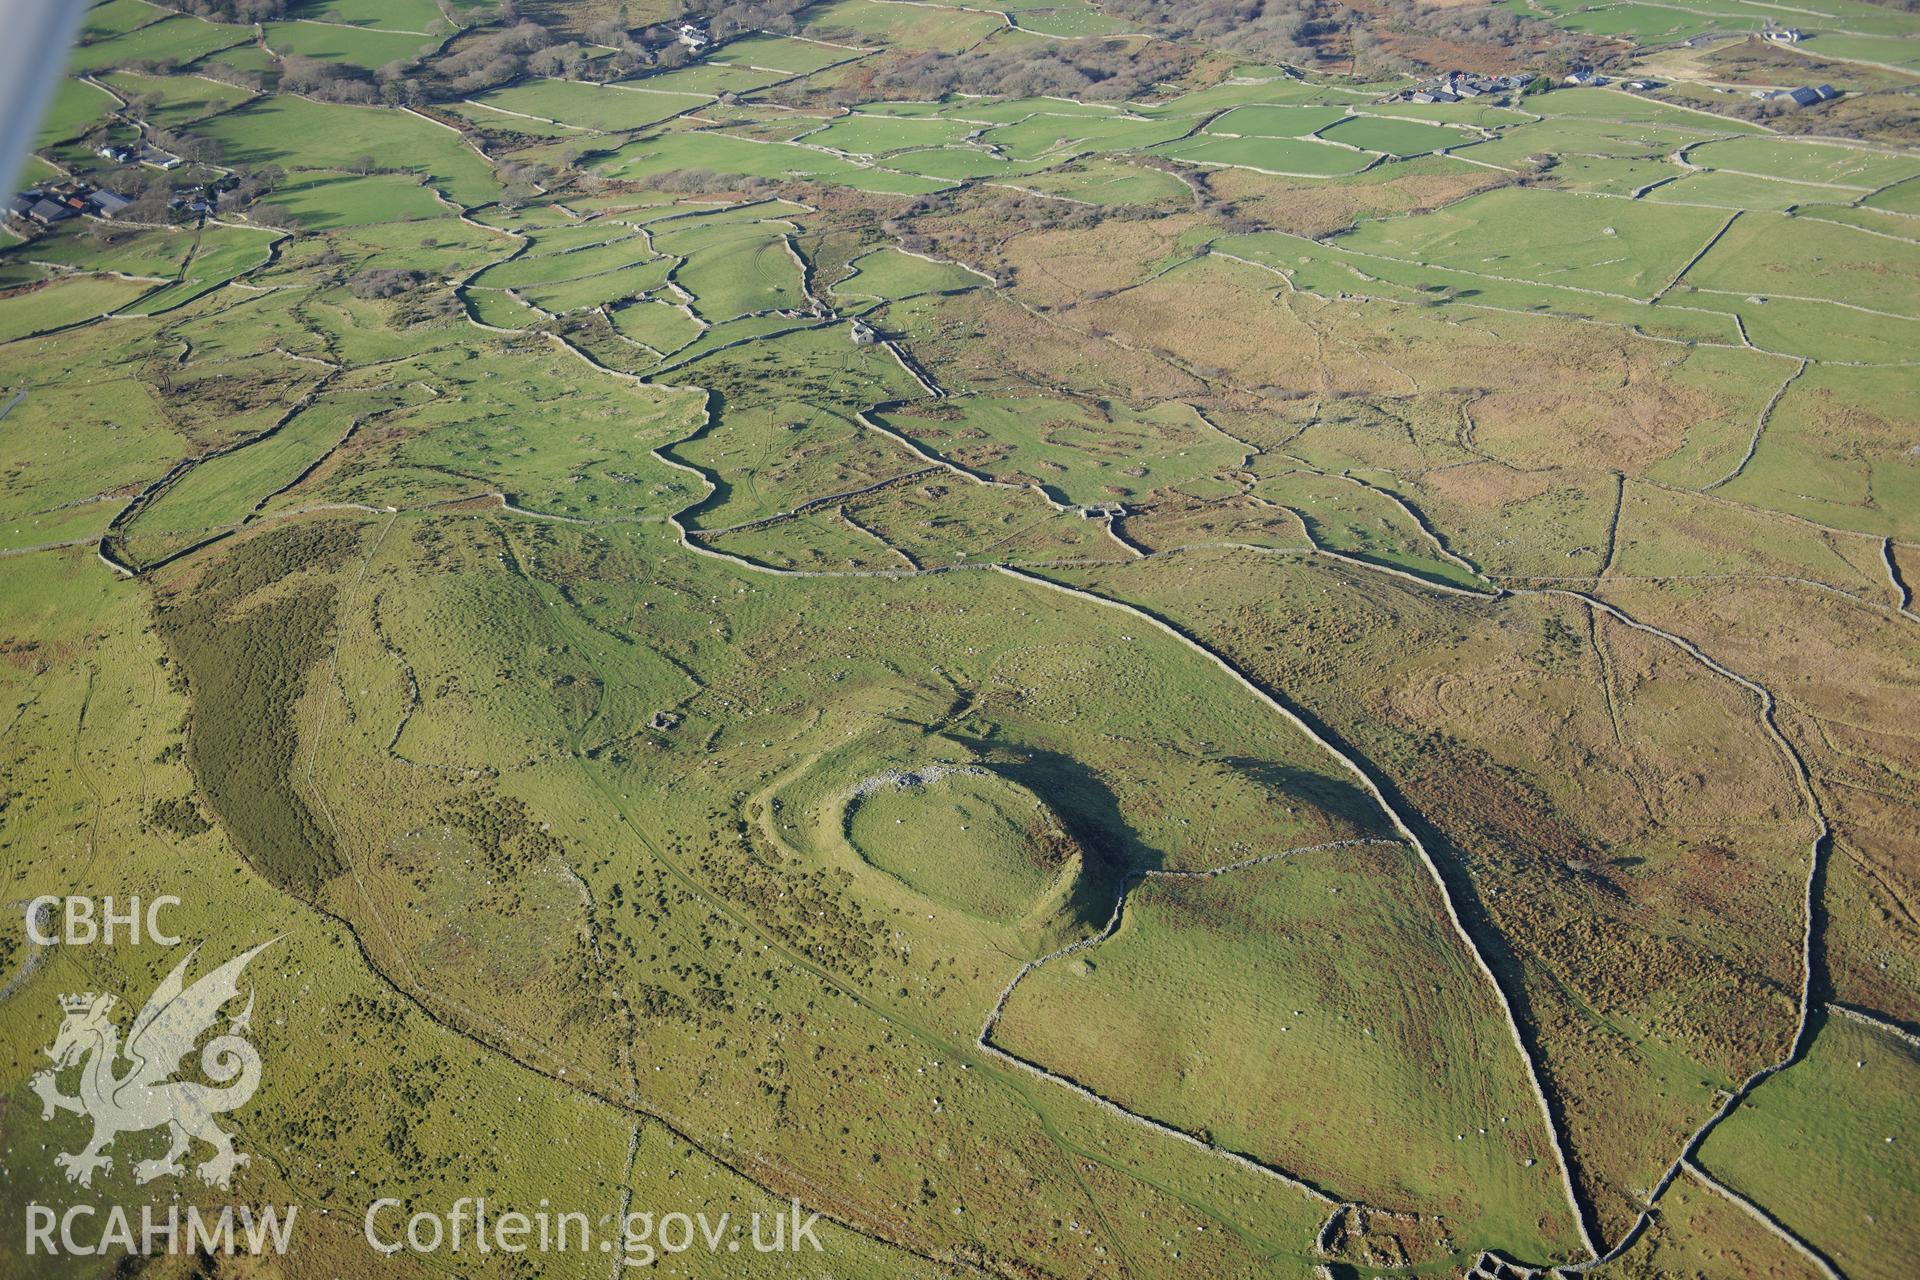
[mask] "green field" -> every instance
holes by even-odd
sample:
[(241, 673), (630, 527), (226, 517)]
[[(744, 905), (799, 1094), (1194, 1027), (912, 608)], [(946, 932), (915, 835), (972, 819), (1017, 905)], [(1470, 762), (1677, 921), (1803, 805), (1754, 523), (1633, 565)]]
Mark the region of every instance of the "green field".
[(826, 4), (811, 6), (806, 12), (809, 29), (853, 33), (863, 40), (891, 39), (917, 47), (953, 51), (968, 48), (1003, 25), (1001, 18), (989, 13), (955, 9), (933, 8), (903, 10), (883, 0), (833, 0)]
[(1901, 39), (1870, 35), (1854, 35), (1836, 32), (1823, 38), (1820, 48), (1823, 55), (1845, 60), (1890, 67), (1910, 75), (1920, 70), (1920, 52), (1916, 52), (1909, 33), (1903, 33)]
[(183, 305), (243, 274), (264, 265), (270, 260), (277, 234), (266, 230), (242, 227), (211, 226), (203, 230), (176, 283), (142, 298), (136, 309), (141, 314), (151, 315)]
[(1625, 3), (1616, 3), (1574, 10), (1560, 16), (1556, 24), (1570, 30), (1605, 36), (1625, 37), (1641, 43), (1665, 43), (1684, 40), (1722, 29), (1726, 24), (1709, 17), (1680, 12), (1660, 5)]
[[(1874, 308), (1920, 319), (1920, 307), (1915, 306), (1915, 285), (1920, 282), (1920, 245), (1902, 243), (1851, 228), (1759, 213), (1742, 216), (1685, 277), (1693, 287), (1743, 295), (1777, 294)], [(1791, 226), (1792, 244), (1782, 243), (1787, 228)]]
[(221, 116), (204, 126), (206, 134), (222, 145), (229, 163), (276, 164), (289, 168), (345, 168), (364, 158), (423, 174), (457, 203), (480, 204), (492, 200), (498, 190), (487, 163), (466, 147), (455, 132), (417, 117), (389, 110), (324, 104), (303, 99), (272, 97)]
[(1508, 191), (1491, 193), (1442, 212), (1365, 224), (1339, 242), (1343, 247), (1467, 272), (1645, 298), (1658, 292), (1718, 230), (1726, 215), (1678, 206), (1655, 208), (1625, 202), (1543, 192)]
[(204, 538), (233, 529), (254, 512), (258, 500), (289, 485), (336, 444), (366, 405), (321, 402), (294, 414), (268, 437), (195, 467), (143, 509), (127, 527), (120, 540), (136, 561), (154, 560)]
[(1245, 106), (1232, 109), (1209, 124), (1204, 132), (1212, 134), (1278, 138), (1304, 137), (1346, 119), (1344, 110), (1328, 107)]
[(942, 180), (877, 172), (822, 152), (775, 143), (762, 143), (709, 131), (697, 133), (672, 133), (632, 143), (616, 152), (605, 170), (610, 176), (630, 179), (678, 171), (701, 170), (752, 177), (808, 179), (844, 184), (867, 190), (913, 192), (935, 191), (949, 184)]
[(1468, 588), (1476, 585), (1473, 575), (1441, 554), (1400, 506), (1380, 492), (1349, 479), (1289, 472), (1263, 481), (1254, 492), (1297, 513), (1302, 529), (1314, 545), (1334, 552)]
[(1015, 922), (1047, 907), (1049, 898), (1063, 893), (1082, 856), (1042, 802), (1014, 783), (988, 773), (953, 773), (927, 781), (877, 782), (850, 802), (847, 817), (847, 839), (869, 862), (938, 903), (994, 921)]
[(983, 141), (1004, 149), (1012, 159), (1063, 158), (1076, 155), (1145, 148), (1188, 132), (1182, 124), (1111, 115), (1031, 114), (1017, 121), (995, 127), (981, 136)]
[(418, 179), (401, 175), (360, 176), (319, 173), (298, 177), (275, 189), (270, 199), (276, 206), (287, 209), (308, 229), (323, 230), (381, 222), (426, 220), (441, 217), (446, 209)]
[(1727, 133), (1760, 133), (1760, 126), (1725, 115), (1711, 114), (1610, 88), (1573, 88), (1556, 90), (1544, 100), (1536, 100), (1540, 114), (1553, 120), (1572, 119), (1583, 121), (1602, 120), (1633, 124)]
[(1712, 1135), (1699, 1153), (1702, 1167), (1743, 1194), (1755, 1198), (1850, 1275), (1897, 1276), (1915, 1245), (1913, 1224), (1885, 1189), (1909, 1186), (1920, 1173), (1906, 1139), (1912, 1134), (1915, 1086), (1920, 1083), (1920, 1063), (1912, 1046), (1889, 1034), (1836, 1015), (1827, 1018), (1806, 1059), (1756, 1090), (1751, 1102)]
[(120, 505), (97, 497), (105, 490), (136, 482), (157, 467), (164, 469), (187, 446), (181, 435), (163, 417), (153, 397), (133, 378), (103, 379), (87, 387), (32, 389), (0, 419), (8, 480), (0, 488), (0, 524), (10, 548), (100, 533)]
[(1031, 96), (989, 101), (965, 98), (950, 102), (933, 104), (909, 101), (875, 104), (872, 110), (899, 115), (938, 114), (954, 118), (1002, 124), (1017, 123), (1039, 117), (1115, 123), (1136, 114), (1110, 104), (1080, 102), (1072, 99), (1050, 96)]
[(1020, 29), (1064, 38), (1131, 34), (1137, 25), (1122, 18), (1103, 13), (1084, 3), (1008, 7)]
[(58, 329), (99, 316), (117, 312), (151, 290), (153, 285), (98, 276), (86, 276), (55, 281), (43, 287), (0, 296), (0, 334), (7, 340)]
[(1496, 163), (1515, 164), (1534, 154), (1551, 154), (1563, 158), (1640, 158), (1665, 162), (1672, 153), (1704, 141), (1709, 135), (1696, 128), (1594, 119), (1550, 119), (1509, 129), (1490, 141), (1475, 143), (1463, 154)]
[(186, 64), (212, 53), (245, 43), (251, 39), (251, 28), (175, 15), (82, 45), (69, 65), (76, 71), (98, 71), (130, 61)]
[(1019, 185), (1032, 190), (1055, 193), (1101, 205), (1163, 206), (1190, 200), (1190, 191), (1176, 178), (1142, 166), (1094, 160), (1089, 160), (1041, 173), (1021, 176), (1017, 180)]
[(714, 96), (724, 93), (745, 94), (773, 83), (781, 78), (781, 73), (703, 62), (669, 70), (653, 72), (639, 79), (627, 83), (629, 87), (659, 92)]
[(602, 87), (557, 80), (544, 80), (497, 90), (476, 100), (483, 105), (531, 116), (542, 117), (578, 127), (613, 132), (638, 130), (695, 108), (711, 100), (702, 94), (659, 92), (618, 86)]
[(880, 155), (917, 148), (945, 146), (960, 143), (978, 127), (959, 121), (854, 115), (830, 123), (825, 128), (803, 135), (807, 143), (840, 151), (865, 155)]
[[(1123, 1104), (1258, 1157), (1305, 1171), (1336, 1193), (1390, 1206), (1432, 1199), (1441, 1188), (1471, 1187), (1471, 1206), (1455, 1206), (1463, 1222), (1487, 1214), (1518, 1249), (1553, 1250), (1568, 1227), (1536, 1109), (1513, 1075), (1483, 1070), (1505, 1047), (1505, 1033), (1449, 940), (1433, 931), (1420, 871), (1403, 849), (1389, 846), (1300, 855), (1226, 879), (1151, 882), (1134, 893), (1111, 940), (1038, 970), (1019, 990), (995, 1037), (1020, 1056), (1050, 1064)], [(1435, 987), (1462, 992), (1454, 1002), (1439, 999)]]
[(966, 146), (946, 146), (888, 154), (884, 160), (884, 168), (943, 181), (956, 181), (968, 179), (1016, 179), (1024, 175), (1024, 167), (1004, 160), (984, 150)]
[(1920, 213), (1920, 180), (1909, 180), (1891, 186), (1868, 197), (1864, 203), (1870, 206), (1908, 214)]
[(803, 305), (799, 266), (778, 224), (721, 222), (714, 226), (703, 216), (657, 225), (653, 238), (662, 251), (682, 259), (674, 274), (678, 284), (694, 297), (691, 305), (710, 324), (748, 314)]
[(1243, 167), (1264, 173), (1329, 177), (1357, 173), (1378, 158), (1372, 154), (1304, 139), (1204, 137), (1170, 144), (1159, 149), (1159, 153), (1194, 164)]
[(713, 60), (725, 64), (767, 69), (790, 75), (809, 73), (859, 56), (859, 50), (837, 47), (816, 40), (761, 34), (729, 40), (711, 55)]
[(41, 147), (76, 136), (104, 118), (114, 105), (112, 97), (95, 86), (76, 79), (61, 81), (42, 121), (37, 141)]
[(81, 22), (79, 37), (83, 43), (91, 43), (129, 32), (137, 28), (155, 23), (168, 16), (166, 12), (142, 0), (106, 0), (90, 6)]
[(440, 40), (416, 32), (334, 25), (338, 18), (321, 21), (298, 21), (263, 24), (266, 46), (281, 57), (297, 56), (370, 69), (395, 61), (408, 62), (437, 48)]
[(292, 7), (297, 18), (412, 33), (429, 31), (436, 22), (444, 22), (442, 11), (432, 0), (304, 0)]
[(1036, 485), (1066, 503), (1089, 504), (1137, 498), (1155, 490), (1183, 484), (1242, 461), (1246, 451), (1215, 431), (1189, 409), (1171, 404), (1140, 412), (1123, 404), (994, 397), (939, 405), (925, 414), (888, 416), (881, 421), (927, 447), (977, 472)]
[(77, 225), (69, 221), (56, 235), (45, 236), (33, 242), (30, 259), (37, 263), (51, 263), (69, 267), (116, 271), (130, 275), (173, 278), (195, 246), (192, 232), (131, 227), (114, 227), (100, 223)]
[(541, 308), (556, 312), (569, 312), (638, 297), (658, 289), (665, 283), (671, 263), (665, 260), (656, 259), (644, 263), (597, 272), (568, 280), (522, 286), (519, 291), (523, 297)]
[(613, 325), (622, 334), (633, 340), (647, 345), (663, 355), (679, 350), (695, 339), (702, 331), (699, 321), (674, 305), (661, 301), (651, 300), (620, 307), (613, 311)]
[(1783, 210), (1831, 201), (1838, 194), (1831, 188), (1751, 176), (1743, 173), (1714, 170), (1685, 176), (1654, 187), (1646, 193), (1646, 200), (1662, 203), (1674, 202), (1709, 205), (1731, 209), (1764, 210)]
[(251, 95), (246, 90), (198, 77), (171, 76), (163, 77), (124, 73), (117, 73), (100, 78), (124, 97), (130, 99), (149, 97), (157, 99), (158, 105), (151, 114), (151, 121), (170, 127), (181, 127), (204, 117), (229, 109), (248, 100)]
[(1869, 191), (1920, 175), (1920, 158), (1871, 149), (1754, 138), (1737, 138), (1711, 143), (1689, 150), (1688, 157), (1693, 164), (1798, 182)]
[(1375, 117), (1350, 119), (1321, 131), (1318, 136), (1364, 149), (1399, 156), (1412, 156), (1470, 143), (1475, 136), (1464, 131), (1406, 121)]
[(952, 264), (930, 260), (893, 249), (880, 249), (849, 262), (849, 274), (832, 285), (833, 293), (845, 298), (867, 298), (879, 301), (900, 301), (923, 294), (952, 292), (979, 287), (984, 282), (981, 277)]
[[(550, 247), (545, 237), (535, 238), (535, 250), (483, 270), (471, 283), (481, 288), (500, 288), (553, 283), (602, 273), (653, 259), (657, 256), (644, 237), (629, 233), (607, 242), (590, 242), (578, 247)], [(594, 228), (598, 235), (613, 233), (614, 228)]]
[(535, 119), (523, 114), (517, 114), (470, 102), (450, 106), (449, 111), (472, 127), (487, 133), (542, 139), (566, 139), (579, 138), (590, 132), (582, 127)]

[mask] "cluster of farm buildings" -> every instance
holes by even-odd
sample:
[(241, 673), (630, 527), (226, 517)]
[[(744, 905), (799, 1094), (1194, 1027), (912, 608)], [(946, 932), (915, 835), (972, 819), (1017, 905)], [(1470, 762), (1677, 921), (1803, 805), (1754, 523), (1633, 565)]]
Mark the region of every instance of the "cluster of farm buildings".
[(1493, 76), (1455, 71), (1450, 72), (1393, 95), (1388, 100), (1401, 100), (1420, 104), (1451, 103), (1489, 96), (1496, 106), (1506, 101), (1506, 95), (1523, 87), (1531, 77), (1524, 76)]
[(132, 203), (130, 198), (108, 190), (93, 187), (83, 182), (70, 181), (19, 192), (11, 198), (8, 205), (9, 218), (43, 227), (84, 215), (112, 218)]
[(140, 140), (128, 147), (110, 144), (99, 147), (96, 154), (100, 157), (116, 164), (141, 164), (164, 171), (170, 171), (179, 167), (182, 162), (181, 157)]
[(1751, 96), (1762, 101), (1783, 102), (1791, 101), (1794, 106), (1805, 107), (1838, 98), (1841, 93), (1832, 86), (1824, 83), (1813, 87), (1804, 86), (1791, 89), (1754, 90)]

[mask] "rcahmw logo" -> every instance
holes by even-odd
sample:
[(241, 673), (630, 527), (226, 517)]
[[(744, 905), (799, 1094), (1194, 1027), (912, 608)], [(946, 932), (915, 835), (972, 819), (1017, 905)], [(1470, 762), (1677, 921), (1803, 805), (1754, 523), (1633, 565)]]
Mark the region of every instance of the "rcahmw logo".
[(27, 1214), (27, 1252), (29, 1256), (104, 1256), (122, 1252), (145, 1257), (166, 1253), (199, 1256), (210, 1254), (285, 1254), (289, 1247), (298, 1206), (274, 1207), (227, 1206), (203, 1212), (196, 1206), (142, 1206), (136, 1216), (121, 1206), (72, 1205), (61, 1212), (48, 1205), (29, 1204)]
[[(61, 995), (64, 1016), (53, 1043), (44, 1051), (54, 1065), (31, 1078), (47, 1121), (63, 1110), (88, 1118), (93, 1126), (91, 1138), (79, 1151), (58, 1153), (54, 1160), (70, 1182), (89, 1189), (96, 1174), (112, 1171), (115, 1158), (106, 1151), (119, 1137), (165, 1128), (169, 1143), (164, 1153), (132, 1163), (133, 1182), (143, 1185), (165, 1177), (183, 1177), (196, 1141), (213, 1150), (192, 1168), (200, 1183), (225, 1190), (247, 1159), (213, 1117), (245, 1105), (257, 1090), (261, 1075), (261, 1055), (248, 1038), (255, 998), (249, 988), (244, 1007), (217, 1029), (224, 1007), (241, 997), (239, 981), (246, 966), (269, 942), (244, 952), (187, 986), (184, 977), (198, 950), (189, 953), (155, 989), (128, 1027), (123, 1045), (112, 994)], [(284, 1251), (298, 1207), (286, 1206), (284, 1223), (275, 1209), (171, 1207), (158, 1215), (151, 1205), (140, 1213), (140, 1230), (124, 1208), (77, 1204), (63, 1210), (34, 1203), (27, 1206), (27, 1251), (86, 1256), (121, 1248), (136, 1252)], [(175, 1078), (197, 1046), (199, 1071), (209, 1083)], [(61, 1076), (78, 1069), (74, 1094), (61, 1092)]]

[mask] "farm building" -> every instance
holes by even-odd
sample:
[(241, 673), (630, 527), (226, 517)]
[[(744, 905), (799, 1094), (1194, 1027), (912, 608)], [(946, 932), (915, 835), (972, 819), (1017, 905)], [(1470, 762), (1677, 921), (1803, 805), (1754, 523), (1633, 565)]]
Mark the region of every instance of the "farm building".
[(1453, 103), (1498, 93), (1517, 86), (1524, 81), (1510, 76), (1495, 76), (1473, 72), (1451, 71), (1412, 88), (1400, 90), (1388, 96), (1384, 101), (1405, 100), (1416, 104)]
[(35, 201), (27, 212), (27, 216), (43, 225), (48, 225), (74, 217), (77, 211), (62, 202), (46, 198), (42, 198)]
[(1751, 96), (1762, 101), (1775, 102), (1789, 102), (1798, 107), (1808, 107), (1821, 102), (1834, 100), (1842, 94), (1831, 85), (1824, 83), (1816, 87), (1803, 86), (1788, 90), (1755, 90)]

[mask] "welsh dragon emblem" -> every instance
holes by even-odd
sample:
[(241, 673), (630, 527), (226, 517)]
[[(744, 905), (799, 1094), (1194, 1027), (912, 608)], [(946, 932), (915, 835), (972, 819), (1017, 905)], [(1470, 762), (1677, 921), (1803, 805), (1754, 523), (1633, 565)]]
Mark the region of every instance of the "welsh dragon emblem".
[[(60, 996), (65, 1016), (53, 1044), (45, 1051), (55, 1065), (34, 1075), (30, 1084), (43, 1102), (43, 1120), (62, 1110), (90, 1117), (95, 1125), (92, 1138), (79, 1153), (61, 1153), (54, 1158), (69, 1180), (87, 1188), (96, 1171), (111, 1171), (114, 1158), (103, 1153), (118, 1135), (166, 1127), (172, 1144), (162, 1158), (137, 1161), (132, 1168), (137, 1183), (185, 1173), (181, 1161), (197, 1138), (215, 1150), (195, 1171), (205, 1183), (227, 1189), (234, 1171), (250, 1158), (234, 1150), (231, 1137), (214, 1123), (214, 1115), (244, 1106), (257, 1089), (261, 1072), (260, 1054), (247, 1039), (254, 998), (249, 990), (245, 1008), (201, 1049), (199, 1064), (212, 1085), (172, 1079), (226, 1004), (238, 997), (241, 971), (271, 940), (238, 956), (186, 987), (183, 977), (196, 952), (189, 952), (152, 994), (130, 1026), (124, 1048), (111, 1014), (117, 1000), (110, 993)], [(80, 1071), (77, 1096), (59, 1093), (58, 1076), (78, 1064)]]

